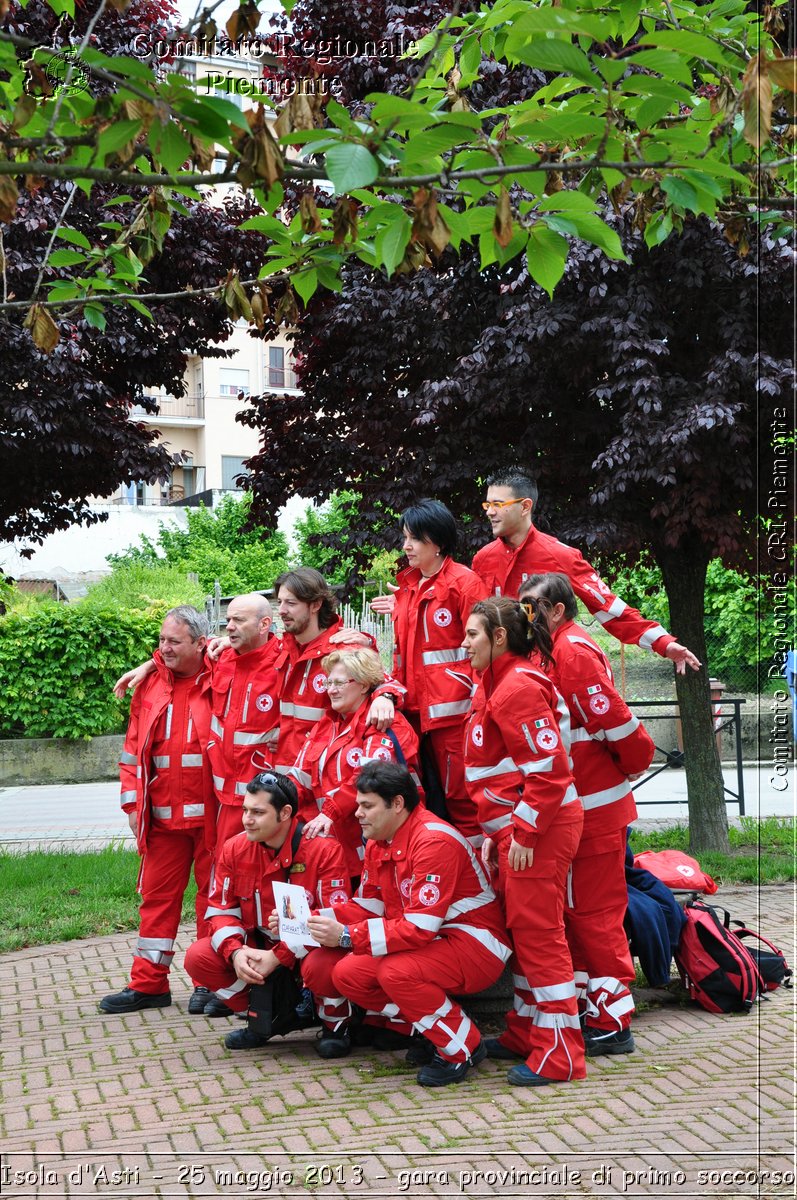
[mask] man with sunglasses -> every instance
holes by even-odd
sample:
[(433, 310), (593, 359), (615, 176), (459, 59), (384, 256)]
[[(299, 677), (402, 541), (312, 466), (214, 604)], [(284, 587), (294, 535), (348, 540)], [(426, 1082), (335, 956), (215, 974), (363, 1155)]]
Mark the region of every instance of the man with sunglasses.
[(520, 467), (507, 467), (487, 478), (487, 496), (482, 506), (490, 523), (495, 540), (478, 551), (473, 560), (472, 569), (484, 581), (489, 593), (517, 597), (524, 581), (531, 576), (553, 572), (566, 575), (579, 599), (606, 630), (623, 643), (636, 644), (671, 660), (680, 674), (685, 673), (687, 666), (697, 671), (701, 664), (694, 654), (681, 644), (659, 624), (648, 620), (614, 594), (578, 550), (536, 529), (532, 519), (539, 490), (533, 478)]
[[(205, 916), (211, 933), (193, 944), (186, 953), (186, 969), (235, 1013), (248, 1012), (250, 986), (262, 983), (281, 966), (293, 970), (298, 956), (275, 937), (268, 927), (275, 906), (272, 885), (275, 881), (302, 886), (312, 912), (349, 902), (347, 870), (341, 845), (331, 836), (304, 838), (297, 814), (299, 798), (293, 781), (273, 772), (261, 772), (247, 784), (243, 805), (243, 832), (228, 840), (220, 850)], [(351, 1013), (348, 1001), (329, 994), (315, 997), (316, 1008), (325, 1028), (316, 1049), (322, 1057), (333, 1058), (350, 1052), (346, 1030)], [(254, 1049), (270, 1040), (246, 1025), (227, 1034), (224, 1045), (231, 1050)]]

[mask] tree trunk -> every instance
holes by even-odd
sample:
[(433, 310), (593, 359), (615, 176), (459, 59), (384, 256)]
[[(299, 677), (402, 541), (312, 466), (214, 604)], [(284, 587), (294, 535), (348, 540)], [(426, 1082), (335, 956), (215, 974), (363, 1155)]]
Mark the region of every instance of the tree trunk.
[(721, 767), (713, 723), (704, 627), (704, 600), (707, 560), (700, 550), (695, 554), (667, 548), (656, 553), (661, 568), (670, 611), (670, 629), (704, 664), (698, 673), (688, 668), (685, 675), (676, 674), (676, 690), (682, 726), (689, 809), (690, 849), (696, 852), (703, 850), (729, 852), (727, 812)]

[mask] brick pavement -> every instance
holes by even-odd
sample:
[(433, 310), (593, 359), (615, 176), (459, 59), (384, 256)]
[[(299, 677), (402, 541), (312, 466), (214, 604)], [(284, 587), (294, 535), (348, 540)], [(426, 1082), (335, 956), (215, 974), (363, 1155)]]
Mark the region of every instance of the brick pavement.
[[(13, 1199), (72, 1196), (240, 1197), (265, 1194), (296, 1197), (452, 1196), (795, 1195), (794, 1185), (773, 1185), (765, 1172), (791, 1172), (794, 1179), (793, 993), (781, 989), (747, 1016), (720, 1017), (672, 1004), (643, 1011), (635, 1021), (636, 1055), (592, 1061), (586, 1082), (537, 1090), (512, 1089), (500, 1064), (486, 1062), (460, 1086), (434, 1091), (419, 1088), (399, 1055), (358, 1051), (337, 1063), (322, 1063), (312, 1050), (312, 1035), (296, 1034), (261, 1051), (233, 1055), (220, 1044), (230, 1022), (187, 1016), (188, 985), (181, 970), (174, 971), (173, 1006), (122, 1017), (100, 1017), (95, 1000), (126, 981), (132, 934), (22, 951), (0, 957), (0, 1029), (3, 1049), (0, 1194)], [(723, 888), (718, 898), (736, 915), (767, 934), (794, 958), (794, 889)], [(720, 1172), (742, 1172), (722, 1181)]]

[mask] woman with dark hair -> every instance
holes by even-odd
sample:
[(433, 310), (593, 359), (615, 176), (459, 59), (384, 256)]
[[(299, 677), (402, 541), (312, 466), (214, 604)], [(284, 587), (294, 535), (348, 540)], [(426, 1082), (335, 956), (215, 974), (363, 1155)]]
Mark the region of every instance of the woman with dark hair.
[(394, 675), (407, 689), (404, 711), (422, 738), (422, 752), (428, 764), (430, 759), (445, 798), (448, 817), (463, 835), (478, 845), (482, 839), (475, 809), (465, 786), (462, 752), (463, 729), (470, 707), (472, 676), (462, 641), (465, 622), (475, 602), (483, 596), (485, 588), (475, 572), (453, 560), (458, 538), (456, 519), (447, 507), (435, 499), (425, 499), (407, 508), (402, 515), (403, 548), (409, 566), (398, 574), (395, 604), (372, 602), (374, 611), (393, 611), (395, 644)]
[(589, 1056), (630, 1053), (635, 1049), (630, 1026), (634, 1008), (630, 986), (635, 974), (624, 924), (628, 900), (625, 869), (627, 827), (637, 814), (630, 782), (648, 768), (655, 750), (652, 739), (615, 689), (609, 661), (585, 630), (575, 623), (577, 608), (575, 593), (567, 577), (557, 572), (528, 577), (521, 587), (521, 600), (530, 599), (538, 606), (537, 622), (544, 621), (552, 637), (555, 657), (546, 669), (567, 703), (571, 720), (573, 775), (584, 810), (584, 828), (573, 864), (565, 927), (573, 959), (579, 1001), (585, 1012), (584, 1039)]
[(498, 597), (476, 603), (467, 621), (462, 645), (479, 680), (465, 737), (465, 773), (470, 795), (476, 804), (485, 837), (483, 860), (497, 872), (497, 886), (514, 946), (515, 1008), (507, 1014), (505, 1033), (485, 1043), (490, 1057), (526, 1059), (509, 1070), (508, 1082), (521, 1086), (536, 1086), (585, 1077), (586, 1069), (572, 964), (564, 929), (564, 910), (568, 873), (581, 833), (583, 813), (569, 768), (569, 722), (566, 706), (548, 677), (530, 664), (529, 653), (537, 651), (545, 663), (550, 659), (551, 641), (545, 624), (532, 623), (519, 601)]

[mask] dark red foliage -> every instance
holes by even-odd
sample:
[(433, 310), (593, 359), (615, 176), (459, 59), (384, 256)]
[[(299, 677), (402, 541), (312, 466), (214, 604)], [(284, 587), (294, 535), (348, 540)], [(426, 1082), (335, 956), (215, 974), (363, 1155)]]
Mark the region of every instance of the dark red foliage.
[[(629, 264), (615, 263), (584, 243), (574, 243), (565, 276), (551, 303), (519, 264), (480, 273), (473, 255), (390, 282), (363, 266), (350, 269), (345, 291), (309, 313), (296, 336), (303, 400), (267, 395), (255, 400), (253, 421), (269, 449), (252, 461), (253, 486), (260, 511), (273, 511), (293, 492), (320, 497), (355, 480), (364, 497), (364, 526), (374, 523), (382, 503), (397, 511), (415, 496), (437, 494), (462, 516), (477, 513), (484, 475), (513, 460), (531, 466), (540, 477), (541, 508), (559, 535), (599, 551), (686, 547), (737, 562), (750, 552), (757, 506), (756, 453), (759, 424), (767, 419), (758, 397), (787, 406), (792, 375), (791, 253), (785, 245), (762, 241), (759, 255), (741, 259), (716, 228), (698, 221), (650, 252), (627, 218), (615, 223), (629, 253)], [(479, 520), (468, 527), (473, 547), (487, 539)]]

